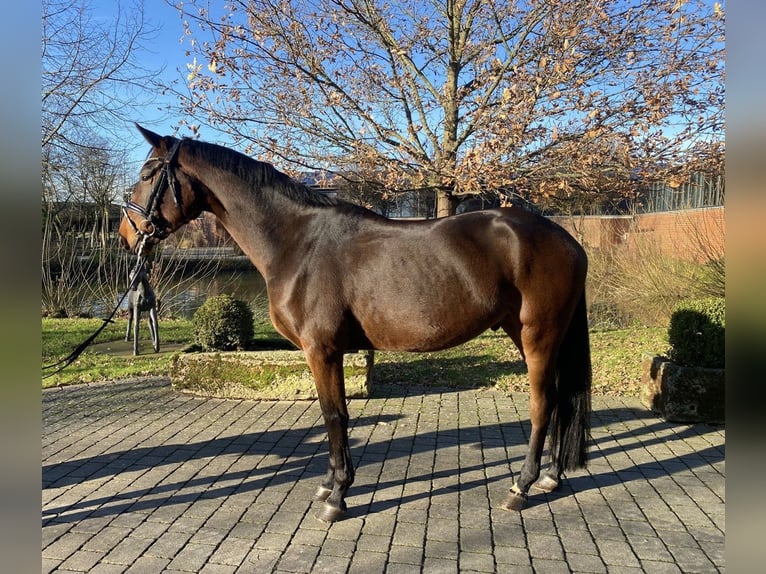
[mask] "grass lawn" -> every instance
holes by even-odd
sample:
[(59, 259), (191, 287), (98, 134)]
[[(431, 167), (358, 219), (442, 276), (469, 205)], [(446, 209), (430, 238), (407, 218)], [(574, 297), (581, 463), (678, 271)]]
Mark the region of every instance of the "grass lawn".
[[(504, 334), (490, 331), (463, 345), (440, 352), (424, 353), (376, 352), (374, 382), (379, 385), (408, 383), (423, 386), (474, 388), (492, 386), (507, 392), (527, 390), (526, 370), (517, 350)], [(191, 320), (162, 319), (160, 323), (161, 351), (163, 345), (175, 350), (156, 354), (149, 350), (136, 357), (129, 353), (116, 355), (86, 350), (75, 362), (60, 373), (42, 380), (43, 387), (145, 376), (165, 376), (169, 373), (174, 355), (192, 347), (194, 338)], [(667, 347), (666, 328), (654, 327), (636, 327), (629, 329), (591, 332), (594, 394), (638, 396), (642, 353), (664, 353)], [(42, 318), (42, 365), (48, 365), (62, 359), (102, 324), (101, 319), (62, 319)], [(108, 325), (93, 344), (101, 347), (105, 342), (123, 342), (127, 319), (118, 320), (113, 324)], [(270, 325), (256, 326), (256, 338), (273, 341), (275, 334)], [(148, 346), (148, 329), (144, 321), (142, 325), (142, 341)]]

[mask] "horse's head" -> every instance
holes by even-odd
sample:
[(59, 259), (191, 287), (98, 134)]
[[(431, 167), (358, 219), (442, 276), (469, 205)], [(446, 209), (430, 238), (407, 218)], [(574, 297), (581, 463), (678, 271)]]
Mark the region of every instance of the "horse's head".
[(123, 216), (119, 229), (119, 233), (123, 245), (126, 249), (138, 253), (147, 253), (160, 241), (198, 215), (201, 211), (195, 200), (196, 196), (191, 180), (184, 172), (179, 158), (183, 140), (168, 136), (160, 136), (136, 124), (136, 126), (153, 148), (141, 169), (138, 182), (123, 209)]

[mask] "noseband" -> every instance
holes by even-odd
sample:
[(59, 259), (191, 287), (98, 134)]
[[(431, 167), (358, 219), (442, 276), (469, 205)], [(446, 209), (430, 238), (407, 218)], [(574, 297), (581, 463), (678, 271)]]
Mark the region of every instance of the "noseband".
[[(146, 208), (130, 200), (126, 202), (122, 209), (125, 218), (141, 241), (139, 251), (139, 256), (148, 238), (165, 239), (171, 233), (166, 220), (160, 215), (159, 208), (166, 190), (172, 189), (173, 197), (176, 206), (183, 211), (179, 185), (172, 168), (172, 162), (176, 159), (182, 140), (178, 139), (165, 157), (159, 177), (152, 190)], [(128, 215), (129, 210), (140, 215), (144, 219), (137, 225)]]

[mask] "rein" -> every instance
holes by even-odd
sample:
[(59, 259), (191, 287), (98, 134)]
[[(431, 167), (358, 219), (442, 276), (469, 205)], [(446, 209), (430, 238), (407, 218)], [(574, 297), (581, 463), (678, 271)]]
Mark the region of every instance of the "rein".
[[(158, 208), (167, 189), (172, 189), (173, 197), (176, 206), (183, 212), (181, 197), (176, 177), (171, 168), (171, 163), (175, 160), (182, 140), (177, 140), (164, 159), (160, 176), (153, 188), (146, 208), (132, 201), (128, 200), (122, 210), (125, 217), (140, 240), (137, 252), (138, 257), (130, 276), (131, 281), (112, 312), (94, 332), (74, 349), (67, 357), (53, 364), (44, 366), (44, 370), (56, 368), (56, 370), (42, 377), (44, 379), (58, 373), (75, 361), (113, 319), (129, 292), (135, 288), (140, 278), (140, 271), (146, 260), (144, 252), (147, 241), (151, 238), (155, 237), (160, 240), (165, 239), (170, 233), (159, 213)], [(145, 219), (137, 226), (128, 215), (128, 209), (140, 215)]]

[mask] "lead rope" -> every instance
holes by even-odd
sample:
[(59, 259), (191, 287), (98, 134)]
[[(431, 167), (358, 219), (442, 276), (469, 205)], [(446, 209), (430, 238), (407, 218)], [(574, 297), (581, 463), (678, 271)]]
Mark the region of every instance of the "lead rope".
[(129, 277), (131, 277), (127, 290), (123, 293), (114, 309), (107, 319), (102, 319), (103, 323), (97, 328), (95, 332), (78, 345), (67, 357), (51, 365), (43, 366), (43, 370), (52, 369), (58, 367), (55, 371), (43, 376), (43, 380), (60, 372), (75, 361), (96, 338), (109, 323), (113, 323), (112, 319), (120, 308), (128, 293), (136, 287), (140, 276), (139, 271), (146, 261), (143, 253), (147, 237), (143, 235), (138, 252), (138, 257)]

